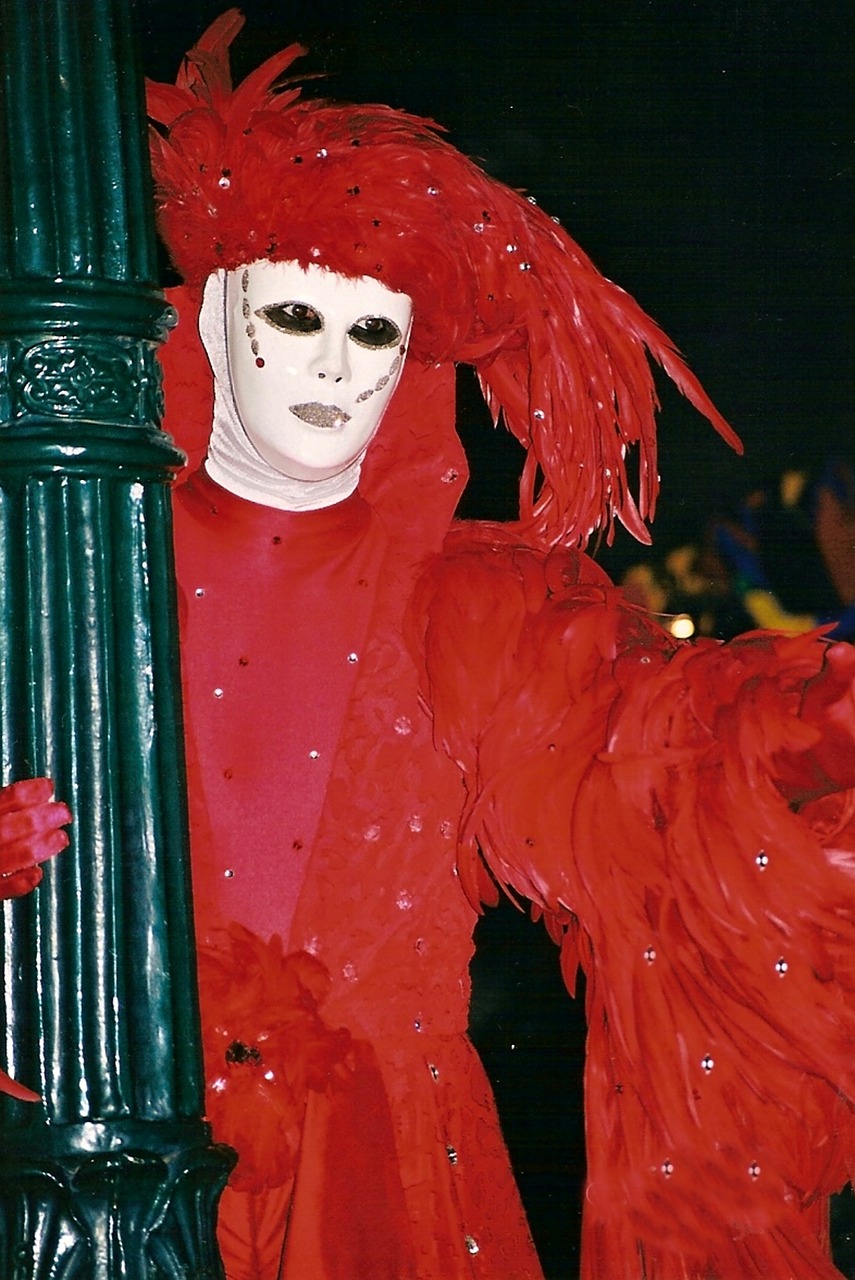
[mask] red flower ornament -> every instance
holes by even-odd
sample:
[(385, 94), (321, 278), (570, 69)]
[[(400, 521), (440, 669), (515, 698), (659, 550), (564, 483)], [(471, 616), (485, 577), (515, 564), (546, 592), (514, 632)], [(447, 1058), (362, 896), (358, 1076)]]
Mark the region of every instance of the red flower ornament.
[(318, 1012), (331, 987), (325, 965), (304, 951), (285, 954), (278, 934), (266, 942), (239, 924), (231, 924), (218, 945), (204, 948), (199, 957), (200, 996), (202, 1009), (207, 1111), (217, 1139), (234, 1147), (240, 1156), (230, 1184), (240, 1191), (259, 1191), (286, 1183), (295, 1171), (309, 1091), (328, 1093), (352, 1071), (350, 1034), (344, 1029), (330, 1029)]

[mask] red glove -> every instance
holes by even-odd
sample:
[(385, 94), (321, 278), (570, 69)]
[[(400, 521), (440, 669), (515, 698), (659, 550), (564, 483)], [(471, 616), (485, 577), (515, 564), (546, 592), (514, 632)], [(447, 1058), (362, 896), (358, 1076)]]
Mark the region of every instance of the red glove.
[(28, 892), (40, 882), (42, 876), (41, 863), (52, 857), (67, 846), (69, 839), (63, 827), (72, 821), (72, 816), (66, 805), (53, 800), (53, 784), (48, 778), (36, 778), (17, 782), (0, 789), (0, 899), (18, 897)]

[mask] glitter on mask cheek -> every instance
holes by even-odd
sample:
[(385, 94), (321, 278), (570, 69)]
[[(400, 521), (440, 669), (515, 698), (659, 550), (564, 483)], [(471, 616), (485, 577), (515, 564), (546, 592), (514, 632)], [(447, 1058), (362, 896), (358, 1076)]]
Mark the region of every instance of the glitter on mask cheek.
[(257, 368), (264, 368), (265, 362), (259, 352), (259, 345), (256, 335), (256, 328), (252, 317), (252, 313), (247, 296), (249, 284), (249, 274), (246, 268), (241, 275), (241, 288), (244, 295), (242, 302), (242, 314), (246, 322), (245, 329), (247, 336), (250, 340), (250, 345)]
[(401, 347), (394, 358), (387, 373), (381, 376), (377, 381), (374, 387), (361, 391), (356, 397), (356, 403), (363, 403), (372, 397), (375, 393), (384, 389), (400, 369), (405, 348)]

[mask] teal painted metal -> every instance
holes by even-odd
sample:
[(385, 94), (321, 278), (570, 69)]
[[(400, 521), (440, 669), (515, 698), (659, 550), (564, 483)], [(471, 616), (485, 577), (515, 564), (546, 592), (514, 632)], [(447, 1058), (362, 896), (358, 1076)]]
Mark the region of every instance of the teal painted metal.
[(168, 483), (180, 457), (159, 427), (160, 388), (155, 351), (171, 318), (157, 287), (140, 90), (127, 0), (0, 0), (0, 766), (3, 781), (47, 772), (75, 813), (72, 845), (49, 868), (34, 895), (3, 906), (2, 1050), (8, 1070), (43, 1093), (41, 1106), (0, 1099), (0, 1274), (7, 1280), (211, 1280), (222, 1275), (213, 1236), (215, 1205), (231, 1160), (201, 1119), (203, 1096), (190, 906)]

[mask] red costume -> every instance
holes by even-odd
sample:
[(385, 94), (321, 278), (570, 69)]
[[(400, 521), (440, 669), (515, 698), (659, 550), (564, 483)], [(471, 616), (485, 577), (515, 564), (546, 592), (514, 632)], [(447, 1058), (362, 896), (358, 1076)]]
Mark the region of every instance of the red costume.
[[(580, 962), (588, 975), (587, 1115), (589, 1175), (582, 1237), (586, 1280), (830, 1277), (818, 1199), (845, 1182), (852, 1141), (855, 953), (852, 704), (853, 654), (816, 636), (788, 640), (758, 633), (727, 646), (679, 644), (629, 604), (574, 543), (614, 515), (643, 531), (622, 467), (626, 443), (640, 438), (646, 462), (644, 516), (655, 497), (651, 396), (639, 362), (647, 342), (705, 412), (715, 413), (657, 329), (536, 212), (468, 166), (485, 227), (502, 205), (502, 251), (470, 283), (493, 320), (419, 316), (419, 280), (394, 275), (397, 238), (384, 243), (383, 278), (414, 297), (414, 354), (365, 464), (359, 494), (320, 511), (286, 512), (240, 499), (197, 470), (176, 493), (176, 552), (181, 598), (192, 830), (210, 1113), (216, 1132), (242, 1155), (221, 1212), (221, 1237), (229, 1280), (508, 1277), (540, 1276), (482, 1070), (466, 1038), (470, 943), (478, 902), (494, 897), (496, 879), (532, 902), (560, 944), (569, 986)], [(419, 124), (382, 108), (342, 113), (266, 91), (288, 54), (230, 93), (224, 55), (236, 20), (229, 14), (191, 57), (177, 88), (154, 87), (152, 112), (173, 128), (155, 147), (164, 233), (191, 282), (249, 261), (269, 195), (255, 184), (261, 164), (344, 160), (344, 149), (381, 147), (400, 124), (424, 144), (431, 200), (451, 177), (451, 149)], [(451, 524), (466, 469), (452, 428), (450, 353), (479, 364), (492, 401), (529, 443), (545, 478), (538, 498), (533, 466), (523, 482), (524, 521), (508, 527)], [(166, 350), (169, 426), (198, 461), (212, 407), (193, 326), (187, 318)], [(550, 339), (559, 315), (511, 294), (498, 266), (523, 247), (572, 259), (571, 339)], [(299, 249), (289, 202), (254, 251), (294, 260), (325, 249), (323, 219)], [(531, 255), (513, 269), (536, 276), (542, 305), (556, 305), (560, 269)], [(356, 266), (329, 256), (331, 268), (356, 275), (368, 259), (351, 223), (330, 221)], [(579, 436), (557, 432), (562, 393)], [(452, 255), (439, 270), (468, 272)]]

